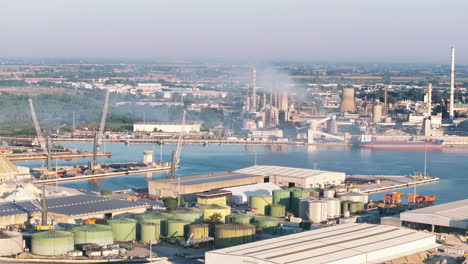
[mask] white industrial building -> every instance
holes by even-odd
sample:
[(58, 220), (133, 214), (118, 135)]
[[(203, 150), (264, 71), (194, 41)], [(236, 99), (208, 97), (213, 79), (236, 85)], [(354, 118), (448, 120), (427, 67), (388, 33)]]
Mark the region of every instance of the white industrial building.
[(459, 231), (464, 232), (468, 231), (468, 199), (452, 202), (408, 211), (400, 214), (400, 219), (404, 225), (413, 226), (411, 225), (417, 224), (428, 225), (428, 229), (437, 231), (442, 227), (456, 229)]
[(166, 132), (177, 133), (181, 132), (190, 133), (199, 133), (201, 128), (201, 122), (188, 122), (184, 125), (177, 123), (149, 122), (143, 123), (139, 122), (133, 124), (133, 132)]
[(381, 225), (351, 223), (284, 236), (217, 250), (205, 252), (205, 264), (220, 264), (254, 263), (263, 264), (271, 263), (278, 264), (315, 264), (326, 263), (341, 264), (378, 263), (407, 256), (437, 247), (435, 235), (428, 233), (397, 227)]
[(254, 175), (259, 176), (264, 176), (266, 181), (273, 183), (279, 186), (290, 187), (313, 188), (319, 187), (322, 188), (328, 185), (339, 185), (344, 183), (345, 179), (345, 172), (338, 172), (308, 169), (287, 167), (258, 165), (234, 171), (237, 173)]
[(231, 202), (238, 204), (242, 204), (247, 202), (249, 197), (253, 195), (264, 194), (268, 195), (272, 195), (272, 191), (275, 190), (280, 190), (281, 188), (276, 185), (272, 183), (261, 183), (257, 184), (253, 184), (233, 187), (225, 188), (221, 189), (225, 191), (230, 191), (232, 194), (231, 198)]

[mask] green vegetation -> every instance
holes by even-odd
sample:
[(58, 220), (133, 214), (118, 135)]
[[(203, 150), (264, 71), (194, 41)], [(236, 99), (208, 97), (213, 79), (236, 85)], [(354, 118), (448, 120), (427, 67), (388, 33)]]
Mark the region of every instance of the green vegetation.
[(113, 191), (109, 189), (101, 189), (100, 194), (103, 195), (112, 195)]
[(185, 203), (184, 199), (182, 197), (178, 198), (166, 197), (167, 198), (163, 198), (163, 202), (166, 208), (173, 209), (177, 208), (179, 205), (179, 198), (180, 200), (180, 206), (183, 206)]
[(27, 150), (17, 149), (13, 149), (12, 153), (16, 153), (15, 154), (19, 153), (23, 153), (27, 152)]

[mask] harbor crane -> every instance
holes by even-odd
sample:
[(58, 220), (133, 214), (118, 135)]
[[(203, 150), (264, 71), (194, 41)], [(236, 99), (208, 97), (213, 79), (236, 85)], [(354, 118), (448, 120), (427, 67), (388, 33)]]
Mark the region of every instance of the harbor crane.
[(51, 178), (52, 176), (56, 177), (56, 173), (51, 170), (51, 153), (49, 143), (49, 139), (44, 137), (41, 130), (35, 110), (32, 99), (30, 97), (28, 100), (32, 118), (36, 132), (37, 136), (37, 140), (42, 150), (46, 156), (46, 166), (45, 170), (41, 176), (40, 175), (40, 179), (44, 179)]
[(176, 150), (172, 152), (172, 159), (170, 173), (170, 178), (175, 178), (175, 170), (180, 161), (180, 159), (182, 144), (184, 130), (186, 117), (186, 111), (184, 110), (182, 115), (181, 128), (181, 129), (178, 136), (178, 140), (176, 148)]
[(93, 153), (93, 160), (89, 162), (88, 163), (88, 168), (84, 173), (87, 175), (101, 173), (105, 172), (104, 171), (97, 161), (97, 155), (100, 147), (102, 143), (102, 138), (104, 131), (108, 110), (109, 102), (109, 91), (107, 91), (105, 97), (103, 109), (99, 128), (97, 132), (96, 132), (94, 136)]
[(328, 120), (332, 119), (332, 120), (336, 118), (337, 117), (333, 115), (319, 120), (313, 120), (310, 122), (310, 126), (308, 132), (308, 143), (313, 143), (314, 141), (314, 136), (316, 135), (320, 135), (326, 137), (335, 139), (343, 141), (345, 140), (343, 136), (339, 136), (328, 133), (323, 132), (318, 130), (317, 125), (328, 121)]

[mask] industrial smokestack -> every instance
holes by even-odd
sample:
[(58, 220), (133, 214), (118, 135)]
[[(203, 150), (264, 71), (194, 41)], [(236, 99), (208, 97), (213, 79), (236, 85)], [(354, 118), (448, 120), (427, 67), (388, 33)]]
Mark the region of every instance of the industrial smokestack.
[(455, 76), (455, 49), (452, 45), (451, 50), (451, 65), (450, 84), (450, 96), (449, 115), (450, 119), (453, 120), (454, 118), (454, 96)]
[(354, 94), (354, 88), (343, 88), (343, 94), (342, 99), (340, 105), (340, 111), (344, 113), (345, 112), (353, 112), (355, 111)]
[(254, 67), (252, 72), (252, 76), (253, 80), (252, 81), (252, 103), (251, 107), (253, 111), (257, 111), (257, 104), (256, 87), (256, 68)]
[(430, 83), (428, 84), (427, 99), (427, 116), (430, 117), (431, 117), (432, 111), (431, 113), (432, 93), (432, 83)]

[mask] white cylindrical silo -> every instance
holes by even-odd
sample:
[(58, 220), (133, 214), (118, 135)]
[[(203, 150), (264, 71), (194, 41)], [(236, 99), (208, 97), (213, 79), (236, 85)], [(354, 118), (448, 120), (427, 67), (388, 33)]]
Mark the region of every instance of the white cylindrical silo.
[(323, 200), (326, 201), (327, 207), (327, 218), (335, 218), (340, 216), (340, 200), (336, 198), (329, 198)]
[(319, 223), (323, 221), (322, 214), (322, 206), (323, 202), (320, 200), (312, 200), (308, 202), (308, 219), (314, 223)]
[(329, 189), (328, 190), (324, 190), (323, 194), (324, 198), (334, 198), (335, 196), (335, 190)]

